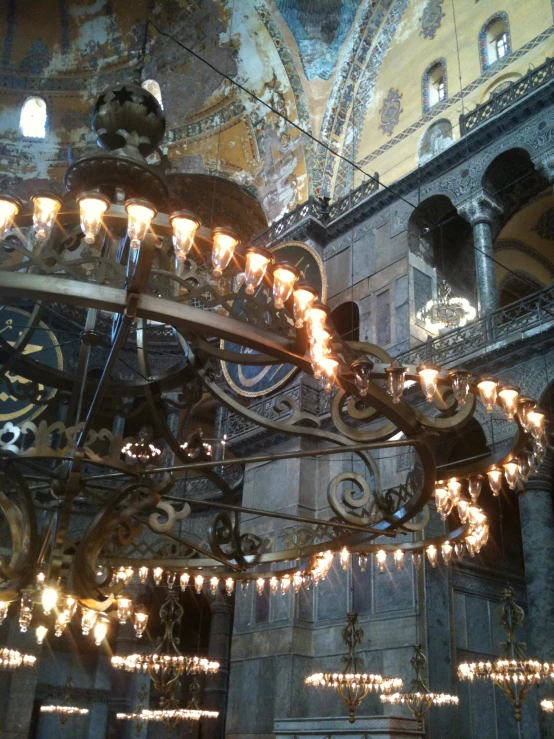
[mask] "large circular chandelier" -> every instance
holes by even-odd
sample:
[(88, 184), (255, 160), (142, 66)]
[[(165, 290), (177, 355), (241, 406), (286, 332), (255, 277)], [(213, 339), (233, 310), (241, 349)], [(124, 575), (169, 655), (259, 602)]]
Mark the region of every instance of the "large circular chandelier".
[[(325, 577), (337, 552), (343, 564), (358, 556), (362, 568), (374, 556), (380, 570), (402, 567), (410, 556), (417, 568), (425, 555), (432, 567), (478, 552), (488, 542), (489, 522), (479, 503), (480, 494), (498, 495), (502, 486), (517, 487), (543, 459), (546, 449), (544, 416), (520, 390), (489, 377), (474, 378), (463, 368), (445, 371), (433, 364), (402, 366), (376, 344), (343, 340), (333, 328), (322, 294), (279, 250), (240, 245), (238, 224), (214, 223), (208, 228), (171, 189), (162, 169), (146, 162), (162, 141), (166, 122), (157, 100), (137, 83), (127, 83), (105, 90), (96, 103), (92, 123), (102, 150), (72, 162), (65, 175), (67, 193), (37, 192), (27, 204), (9, 194), (0, 196), (0, 291), (19, 331), (13, 342), (0, 335), (5, 381), (34, 406), (56, 409), (57, 394), (64, 394), (64, 420), (9, 422), (0, 431), (0, 506), (8, 523), (12, 555), (0, 586), (0, 621), (6, 617), (9, 603), (19, 601), (18, 619), (23, 632), (35, 624), (37, 640), (60, 635), (79, 619), (83, 631), (101, 645), (113, 623), (131, 621), (139, 638), (144, 633), (149, 615), (135, 592), (148, 582), (230, 595), (237, 586), (276, 596), (315, 586)], [(361, 468), (341, 471), (328, 485), (329, 521), (243, 507), (237, 499), (244, 464), (309, 456), (351, 453)], [(332, 396), (326, 426), (289, 396), (276, 396), (271, 415), (246, 406), (221, 376), (221, 367), (234, 365), (242, 371), (258, 367), (270, 374), (282, 366), (319, 381)], [(190, 420), (183, 431), (171, 424), (175, 410), (189, 420), (207, 396), (246, 426), (257, 427), (281, 438), (302, 438), (318, 442), (312, 449), (236, 457), (229, 439), (206, 440)], [(438, 467), (433, 438), (460, 428), (473, 418), (478, 398), (488, 412), (498, 407), (515, 429), (511, 442), (481, 458)], [(372, 449), (413, 449), (418, 468), (404, 484), (384, 490)], [(180, 656), (167, 652), (114, 664), (124, 669), (146, 670), (162, 687), (193, 666)], [(51, 340), (51, 362), (24, 349), (57, 331), (75, 333), (78, 351), (67, 366), (56, 362), (62, 341)], [(260, 536), (249, 529), (241, 513), (280, 518), (286, 527), (276, 536)], [(187, 534), (187, 521), (201, 505), (215, 511), (201, 541)], [(445, 534), (426, 536), (427, 505), (433, 498), (448, 526)], [(71, 540), (73, 516), (89, 514), (87, 527)], [(36, 509), (46, 511), (47, 530), (38, 531)], [(138, 406), (151, 428), (133, 426)]]

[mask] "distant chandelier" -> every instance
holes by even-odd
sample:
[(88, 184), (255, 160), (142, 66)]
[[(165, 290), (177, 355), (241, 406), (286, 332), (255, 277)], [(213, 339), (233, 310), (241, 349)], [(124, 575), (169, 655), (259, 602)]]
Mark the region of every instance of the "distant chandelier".
[(498, 687), (509, 699), (513, 707), (516, 721), (521, 721), (523, 704), (532, 688), (544, 681), (550, 679), (554, 680), (554, 663), (543, 662), (536, 660), (528, 660), (524, 659), (523, 643), (516, 641), (516, 629), (523, 623), (524, 613), (516, 602), (514, 589), (508, 586), (502, 592), (502, 605), (499, 611), (499, 620), (509, 637), (503, 646), (505, 657), (492, 661), (482, 661), (474, 663), (461, 663), (458, 668), (458, 675), (463, 680), (471, 680), (480, 679), (490, 681)]
[(406, 692), (396, 692), (381, 695), (381, 701), (392, 705), (405, 704), (417, 720), (419, 730), (422, 730), (424, 716), (432, 706), (458, 705), (459, 701), (458, 697), (448, 694), (430, 692), (427, 684), (424, 679), (423, 674), (426, 663), (426, 658), (422, 650), (422, 646), (419, 644), (414, 646), (414, 653), (411, 661), (415, 674), (410, 690)]
[(550, 713), (554, 713), (554, 700), (549, 699), (545, 699), (541, 701), (541, 706), (544, 711)]
[(83, 716), (89, 714), (89, 709), (73, 705), (71, 705), (73, 689), (72, 677), (68, 677), (65, 684), (65, 691), (60, 704), (50, 704), (40, 706), (40, 712), (45, 713), (54, 714), (58, 716), (61, 726), (65, 725), (72, 716)]
[(304, 682), (308, 686), (323, 689), (331, 689), (336, 691), (346, 705), (349, 715), (349, 722), (354, 724), (356, 711), (364, 699), (371, 691), (385, 693), (391, 690), (396, 690), (402, 687), (402, 680), (398, 678), (387, 678), (377, 674), (363, 673), (359, 671), (363, 666), (363, 659), (357, 655), (356, 649), (363, 639), (363, 631), (359, 625), (357, 613), (347, 613), (347, 625), (342, 632), (343, 641), (348, 648), (348, 655), (344, 657), (344, 667), (342, 671), (337, 673), (317, 673), (305, 678)]
[(464, 298), (451, 296), (452, 289), (446, 280), (442, 280), (438, 287), (438, 294), (437, 298), (427, 302), (424, 308), (417, 313), (417, 320), (424, 323), (426, 329), (432, 332), (436, 332), (446, 328), (455, 328), (465, 326), (467, 322), (474, 320), (476, 316), (476, 309)]
[(33, 667), (36, 662), (36, 657), (33, 655), (23, 654), (19, 651), (4, 648), (0, 650), (0, 668), (14, 670), (23, 667)]

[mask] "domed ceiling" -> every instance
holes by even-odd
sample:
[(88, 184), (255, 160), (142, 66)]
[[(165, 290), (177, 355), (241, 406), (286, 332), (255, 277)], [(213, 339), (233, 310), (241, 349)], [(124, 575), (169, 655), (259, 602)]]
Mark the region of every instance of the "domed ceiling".
[[(0, 189), (26, 179), (61, 182), (66, 164), (94, 142), (90, 127), (90, 108), (99, 93), (109, 84), (129, 79), (132, 69), (140, 63), (147, 7), (150, 2), (152, 22), (304, 129), (331, 143), (342, 142), (355, 88), (363, 81), (363, 68), (372, 66), (369, 50), (379, 42), (379, 31), (396, 5), (403, 6), (407, 0), (153, 0), (0, 0)], [(248, 188), (260, 201), (269, 220), (276, 220), (309, 196), (327, 194), (337, 166), (336, 158), (228, 81), (188, 51), (150, 26), (143, 77), (159, 81), (168, 126), (163, 148), (175, 173), (217, 174)], [(40, 94), (48, 104), (49, 120), (46, 141), (21, 140), (19, 117), (23, 101), (31, 94)]]

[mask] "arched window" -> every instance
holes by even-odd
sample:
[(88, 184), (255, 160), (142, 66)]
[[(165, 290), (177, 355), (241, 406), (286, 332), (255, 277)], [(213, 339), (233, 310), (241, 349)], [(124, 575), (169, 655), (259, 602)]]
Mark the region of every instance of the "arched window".
[(39, 139), (44, 139), (46, 135), (47, 107), (45, 100), (39, 97), (30, 97), (25, 102), (21, 110), (20, 127), (23, 136)]
[(148, 79), (141, 83), (141, 87), (149, 92), (156, 98), (159, 103), (161, 108), (163, 109), (162, 95), (160, 86), (158, 82), (152, 79)]
[(331, 322), (337, 333), (346, 341), (359, 341), (359, 326), (360, 324), (359, 309), (355, 302), (345, 302), (334, 309), (331, 313)]
[(434, 61), (425, 71), (422, 80), (422, 103), (424, 112), (428, 112), (431, 108), (444, 100), (448, 98), (446, 60), (442, 58)]
[(507, 56), (511, 51), (511, 40), (507, 13), (499, 12), (492, 16), (483, 26), (479, 35), (479, 48), (481, 68), (483, 71), (501, 59)]

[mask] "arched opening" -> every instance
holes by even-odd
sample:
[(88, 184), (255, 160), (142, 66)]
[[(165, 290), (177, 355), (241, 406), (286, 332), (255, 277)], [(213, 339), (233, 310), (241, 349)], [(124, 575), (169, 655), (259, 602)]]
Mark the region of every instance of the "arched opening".
[(359, 325), (360, 321), (359, 312), (359, 308), (355, 302), (345, 302), (333, 310), (331, 314), (331, 321), (337, 333), (346, 341), (359, 341)]
[(153, 79), (149, 79), (141, 82), (141, 87), (151, 93), (156, 99), (160, 105), (163, 110), (163, 104), (161, 90), (159, 83)]
[(442, 58), (435, 61), (427, 67), (423, 75), (422, 82), (422, 100), (424, 113), (436, 105), (444, 100), (448, 97), (446, 63), (445, 59)]
[(21, 111), (20, 122), (20, 129), (23, 136), (38, 139), (44, 139), (46, 135), (47, 113), (47, 106), (45, 100), (40, 97), (30, 97), (24, 103)]
[(499, 301), (500, 307), (504, 307), (512, 303), (531, 295), (545, 286), (531, 273), (518, 270), (508, 274), (499, 286)]
[(511, 40), (507, 13), (499, 12), (494, 15), (485, 23), (480, 32), (479, 37), (479, 48), (481, 67), (482, 71), (508, 55), (511, 51)]
[(446, 119), (442, 119), (432, 124), (426, 131), (421, 139), (418, 152), (419, 158), (419, 163), (423, 164), (431, 159), (449, 147), (452, 143), (452, 124)]

